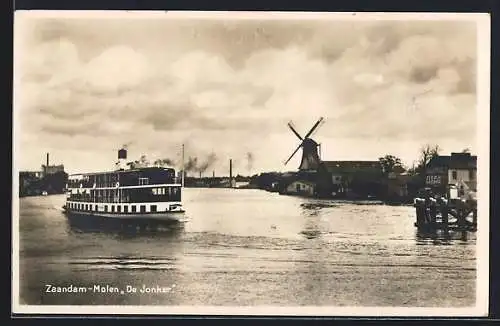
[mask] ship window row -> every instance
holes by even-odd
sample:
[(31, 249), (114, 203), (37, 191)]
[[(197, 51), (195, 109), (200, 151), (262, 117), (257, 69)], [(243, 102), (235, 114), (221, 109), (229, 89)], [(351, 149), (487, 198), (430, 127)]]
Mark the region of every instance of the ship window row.
[(181, 201), (181, 188), (177, 186), (170, 186), (168, 187), (140, 188), (122, 189), (101, 189), (82, 191), (77, 190), (77, 193), (71, 193), (69, 196), (69, 200), (74, 201), (100, 203), (123, 203), (148, 202)]
[(151, 169), (153, 170), (141, 171), (131, 171), (116, 173), (108, 173), (92, 175), (86, 175), (77, 179), (73, 178), (70, 176), (67, 183), (67, 188), (98, 188), (122, 186), (126, 186), (149, 185), (174, 183), (178, 182), (173, 169)]
[[(82, 180), (76, 181), (68, 181), (67, 188), (109, 188), (123, 186), (149, 185), (149, 178), (139, 178), (138, 181), (126, 182), (126, 180), (122, 181), (115, 178), (100, 182), (94, 182)], [(157, 182), (160, 183), (174, 183), (174, 180), (167, 180), (163, 182)]]
[[(68, 208), (73, 210), (86, 211), (103, 212), (120, 213), (135, 213), (139, 212), (142, 213), (146, 213), (146, 205), (130, 205), (130, 211), (128, 205), (103, 205), (103, 210), (101, 211), (98, 209), (98, 205), (90, 204), (72, 203), (68, 203)], [(153, 204), (149, 206), (149, 212), (153, 213), (158, 211), (158, 206)], [(139, 209), (138, 211), (137, 206)]]

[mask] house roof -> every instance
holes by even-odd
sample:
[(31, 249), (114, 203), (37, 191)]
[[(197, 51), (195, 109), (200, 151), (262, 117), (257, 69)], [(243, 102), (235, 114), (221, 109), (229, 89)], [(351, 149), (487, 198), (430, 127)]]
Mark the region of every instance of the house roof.
[(427, 165), (427, 167), (449, 167), (450, 157), (451, 156), (444, 156), (438, 155), (440, 156), (435, 156), (431, 158)]
[(381, 165), (379, 161), (322, 161), (322, 165), (325, 167), (328, 172), (348, 172), (364, 170), (367, 171), (381, 171)]
[(473, 168), (477, 168), (477, 156), (473, 156), (468, 153), (452, 153), (451, 157), (450, 158), (450, 168), (466, 169)]
[(20, 171), (19, 174), (24, 176), (27, 175), (33, 175), (40, 174), (43, 172), (39, 171)]
[(431, 159), (426, 167), (443, 167), (455, 169), (473, 169), (477, 168), (477, 156), (470, 155), (470, 153), (451, 153), (451, 156), (436, 156)]

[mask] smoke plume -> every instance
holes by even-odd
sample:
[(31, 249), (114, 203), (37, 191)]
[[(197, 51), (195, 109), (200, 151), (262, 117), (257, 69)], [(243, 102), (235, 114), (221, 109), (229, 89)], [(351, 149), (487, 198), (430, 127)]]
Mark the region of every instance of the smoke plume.
[(146, 155), (141, 155), (141, 156), (139, 160), (139, 164), (140, 162), (141, 166), (149, 166), (149, 161)]
[(206, 159), (198, 166), (198, 172), (204, 172), (209, 168), (217, 161), (217, 157), (215, 153), (210, 153)]
[(157, 166), (164, 167), (164, 166), (168, 167), (172, 167), (175, 166), (175, 161), (171, 159), (167, 158), (163, 158), (165, 159), (158, 159), (154, 161), (154, 165)]
[(210, 153), (207, 157), (202, 160), (197, 157), (193, 156), (190, 156), (184, 166), (185, 171), (188, 172), (197, 172), (202, 173), (204, 172), (211, 167), (212, 167), (217, 160), (217, 157), (215, 153)]
[(130, 145), (132, 145), (133, 142), (131, 141), (128, 142), (122, 145), (122, 148), (126, 150), (128, 149)]
[(141, 155), (139, 159), (131, 162), (127, 163), (132, 168), (139, 168), (146, 167), (150, 166), (150, 162), (147, 157), (146, 155)]
[(184, 169), (186, 172), (197, 171), (198, 165), (198, 158), (196, 157), (192, 157), (190, 156), (184, 166)]

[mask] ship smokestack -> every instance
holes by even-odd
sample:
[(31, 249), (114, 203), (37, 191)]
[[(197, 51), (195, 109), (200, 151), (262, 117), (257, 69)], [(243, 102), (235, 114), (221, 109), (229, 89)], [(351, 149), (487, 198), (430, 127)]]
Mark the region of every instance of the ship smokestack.
[(121, 148), (118, 152), (118, 157), (119, 161), (121, 159), (126, 160), (127, 158), (127, 150), (123, 148)]
[(126, 168), (127, 151), (126, 149), (122, 147), (119, 151), (118, 149), (118, 161), (116, 167), (119, 170), (125, 170)]
[(229, 162), (229, 180), (230, 186), (228, 187), (232, 188), (232, 159), (230, 159)]

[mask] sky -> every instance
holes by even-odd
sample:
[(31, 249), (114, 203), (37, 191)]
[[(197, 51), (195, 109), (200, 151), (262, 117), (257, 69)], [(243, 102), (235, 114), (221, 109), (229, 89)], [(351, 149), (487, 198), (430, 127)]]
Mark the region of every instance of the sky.
[(182, 144), (185, 144), (185, 160), (196, 157), (199, 163), (210, 160), (204, 175), (227, 175), (231, 157), (235, 173), (247, 175), (267, 171), (293, 171), (299, 167), (301, 151), (285, 166), (284, 162), (299, 144), (299, 139), (288, 129), (287, 122), (292, 121), (299, 133), (303, 136), (321, 116), (326, 120), (311, 137), (321, 144), (322, 160), (375, 160), (386, 154), (398, 156), (409, 166), (418, 158), (420, 148), (426, 144), (438, 144), (444, 155), (465, 149), (476, 150), (476, 74), (477, 56), (476, 23), (469, 21), (353, 20), (268, 19), (241, 20), (227, 16), (216, 19), (187, 18), (171, 18), (166, 14), (147, 18), (65, 17), (63, 13), (56, 17), (16, 16), (14, 25), (15, 37), (14, 107), (17, 127), (18, 166), (22, 170), (39, 170), (49, 151), (52, 164), (64, 164), (68, 174), (114, 169), (118, 149), (126, 143), (130, 160), (135, 160), (144, 154), (149, 160), (168, 159), (180, 166)]

